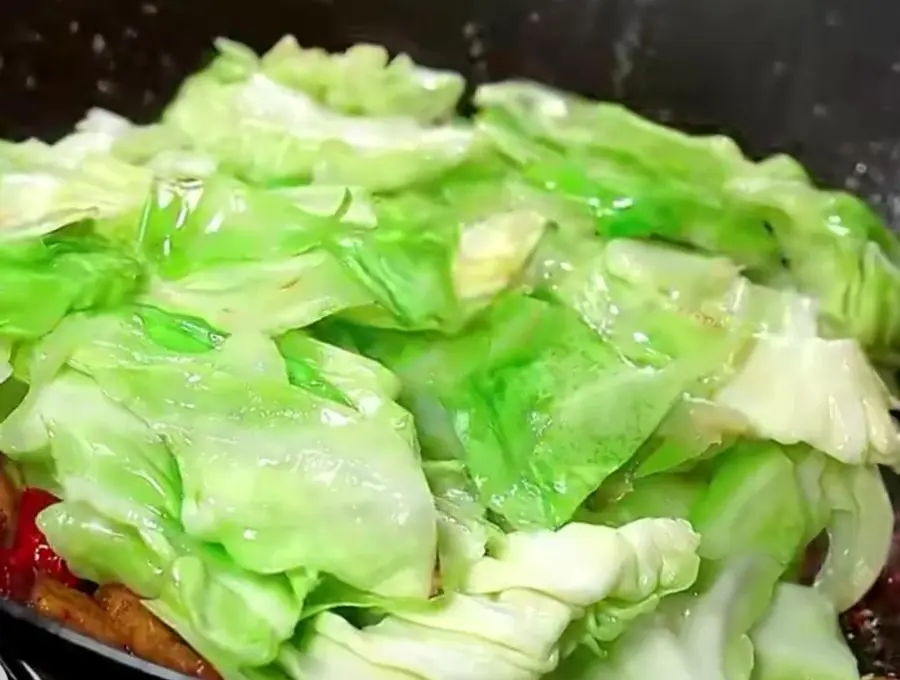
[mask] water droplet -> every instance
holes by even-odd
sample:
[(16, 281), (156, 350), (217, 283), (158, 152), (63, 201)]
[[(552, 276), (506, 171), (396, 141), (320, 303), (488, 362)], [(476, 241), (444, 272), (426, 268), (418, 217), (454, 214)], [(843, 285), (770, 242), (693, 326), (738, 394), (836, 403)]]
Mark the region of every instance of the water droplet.
[(99, 79), (96, 84), (96, 89), (103, 94), (107, 94), (111, 92), (113, 88), (112, 82), (106, 79)]
[(474, 22), (468, 22), (463, 25), (462, 31), (465, 38), (470, 39), (474, 38), (479, 34), (480, 30), (478, 25)]
[(37, 85), (37, 81), (34, 75), (30, 74), (25, 78), (25, 85), (26, 89), (30, 90), (34, 90)]
[(829, 114), (829, 110), (827, 106), (820, 103), (818, 103), (813, 106), (812, 111), (814, 117), (821, 118), (827, 117)]
[(529, 14), (528, 18), (530, 23), (534, 23), (535, 24), (539, 23), (541, 19), (540, 15), (537, 11), (533, 11)]
[(145, 15), (154, 15), (158, 14), (158, 8), (155, 4), (148, 2), (141, 4), (141, 12)]
[(106, 41), (102, 34), (98, 34), (93, 35), (92, 44), (92, 49), (94, 53), (99, 55), (105, 51), (106, 47)]
[(74, 35), (78, 33), (80, 29), (80, 23), (76, 20), (71, 20), (68, 26), (68, 29), (70, 34)]
[(854, 167), (854, 172), (859, 175), (864, 175), (868, 172), (868, 167), (865, 163), (861, 162), (857, 162)]

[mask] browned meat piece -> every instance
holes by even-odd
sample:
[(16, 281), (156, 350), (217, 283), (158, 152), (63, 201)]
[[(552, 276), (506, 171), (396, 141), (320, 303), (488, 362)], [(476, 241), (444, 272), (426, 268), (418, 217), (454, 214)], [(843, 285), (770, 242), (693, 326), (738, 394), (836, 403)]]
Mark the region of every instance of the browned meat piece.
[(12, 541), (16, 519), (18, 500), (18, 492), (9, 477), (3, 469), (3, 465), (6, 461), (0, 457), (0, 545), (8, 546)]
[(122, 585), (105, 585), (100, 587), (94, 596), (101, 608), (108, 614), (117, 630), (125, 637), (127, 645), (135, 655), (155, 663), (188, 675), (208, 680), (221, 680), (219, 674), (172, 630), (145, 608), (135, 594)]
[(44, 575), (38, 574), (31, 592), (30, 604), (38, 612), (112, 647), (125, 648), (125, 638), (117, 632), (110, 617), (92, 598)]

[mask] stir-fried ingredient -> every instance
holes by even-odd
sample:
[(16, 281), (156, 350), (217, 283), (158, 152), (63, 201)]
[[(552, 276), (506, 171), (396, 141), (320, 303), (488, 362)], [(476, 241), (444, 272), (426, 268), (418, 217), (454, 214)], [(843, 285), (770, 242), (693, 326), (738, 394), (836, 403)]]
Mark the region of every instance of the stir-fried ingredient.
[(40, 613), (110, 646), (128, 650), (138, 656), (189, 675), (207, 680), (219, 680), (220, 676), (170, 629), (143, 606), (139, 597), (122, 586), (112, 584), (100, 586), (91, 596), (92, 585), (75, 577), (64, 561), (51, 547), (36, 523), (37, 516), (43, 510), (61, 501), (50, 493), (30, 486), (17, 494), (8, 476), (0, 471), (0, 485), (4, 490), (0, 496), (3, 515), (10, 524), (8, 535), (11, 545), (0, 550), (0, 593), (3, 597), (28, 604)]
[[(900, 243), (860, 199), (816, 187), (796, 161), (784, 156), (752, 161), (727, 137), (695, 137), (651, 123), (624, 109), (522, 81), (476, 87), (471, 119), (456, 115), (463, 79), (363, 45), (332, 56), (285, 39), (264, 55), (223, 39), (213, 63), (189, 79), (156, 124), (140, 126), (106, 111), (93, 111), (59, 142), (0, 143), (0, 444), (12, 479), (0, 482), (0, 586), (4, 594), (103, 642), (195, 677), (230, 680), (753, 680), (859, 680), (857, 665), (838, 628), (839, 614), (859, 648), (890, 581), (876, 582), (890, 551), (894, 515), (878, 466), (900, 467), (894, 374), (900, 363)], [(880, 649), (877, 672), (893, 673), (894, 653)]]
[(900, 676), (900, 581), (900, 534), (895, 533), (888, 563), (875, 585), (860, 602), (841, 616), (841, 623), (851, 647), (857, 655), (864, 669), (870, 672), (892, 678)]
[[(0, 549), (0, 593), (7, 598), (26, 600), (38, 575), (45, 575), (66, 586), (77, 587), (80, 580), (71, 573), (63, 560), (52, 549), (36, 523), (37, 517), (40, 512), (60, 500), (45, 491), (35, 488), (27, 488), (17, 498), (17, 504), (4, 511), (4, 516), (11, 521), (9, 529), (10, 546)], [(8, 485), (10, 481), (3, 475), (3, 484)]]
[(143, 607), (140, 599), (134, 593), (119, 585), (109, 584), (100, 587), (94, 595), (94, 599), (111, 620), (113, 626), (124, 641), (126, 648), (136, 655), (185, 674), (205, 680), (217, 680), (220, 676), (193, 650), (180, 639), (175, 633)]

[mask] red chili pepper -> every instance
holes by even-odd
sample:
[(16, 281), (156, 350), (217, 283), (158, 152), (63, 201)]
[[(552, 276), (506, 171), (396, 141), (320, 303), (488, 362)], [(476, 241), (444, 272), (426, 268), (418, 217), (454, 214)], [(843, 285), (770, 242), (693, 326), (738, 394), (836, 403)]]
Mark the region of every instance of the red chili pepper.
[(56, 497), (40, 489), (28, 488), (21, 495), (13, 545), (11, 549), (0, 549), (0, 592), (11, 598), (20, 599), (26, 598), (33, 582), (35, 573), (42, 573), (68, 586), (77, 587), (81, 581), (71, 573), (63, 559), (52, 550), (45, 536), (38, 527), (36, 521), (38, 515), (42, 510), (60, 501)]
[(40, 489), (30, 487), (23, 490), (19, 502), (17, 524), (18, 531), (27, 530), (32, 527), (36, 527), (36, 520), (38, 513), (50, 506), (61, 501), (50, 493)]

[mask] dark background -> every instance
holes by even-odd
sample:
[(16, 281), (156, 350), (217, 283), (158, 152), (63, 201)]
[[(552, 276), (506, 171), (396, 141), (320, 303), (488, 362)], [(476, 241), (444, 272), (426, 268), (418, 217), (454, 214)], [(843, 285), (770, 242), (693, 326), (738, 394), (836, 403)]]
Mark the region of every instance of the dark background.
[(623, 101), (653, 118), (698, 131), (721, 130), (733, 135), (754, 156), (777, 149), (798, 155), (823, 182), (860, 192), (900, 227), (900, 198), (892, 188), (900, 179), (900, 2), (877, 0), (243, 0), (0, 0), (0, 137), (61, 135), (90, 105), (100, 105), (145, 121), (155, 116), (183, 77), (209, 57), (211, 38), (225, 34), (264, 50), (286, 32), (295, 33), (302, 44), (341, 48), (362, 40), (382, 43), (395, 51), (406, 51), (426, 64), (458, 69), (476, 82), (521, 74), (595, 96)]
[[(780, 149), (798, 156), (823, 183), (859, 192), (900, 229), (900, 97), (900, 1), (883, 0), (0, 0), (0, 138), (55, 137), (65, 133), (90, 106), (103, 106), (141, 121), (153, 120), (183, 78), (211, 56), (211, 39), (224, 34), (264, 51), (285, 33), (294, 33), (302, 44), (339, 49), (361, 41), (380, 42), (396, 52), (404, 51), (425, 64), (459, 70), (475, 82), (522, 75), (601, 98), (621, 101), (654, 119), (701, 132), (721, 131), (734, 136), (754, 157)], [(104, 673), (121, 680), (144, 677), (138, 669), (147, 666), (131, 658), (126, 667), (88, 651), (96, 642), (65, 643), (56, 637), (58, 626), (0, 601), (0, 647), (5, 657), (11, 649), (59, 679)], [(9, 675), (30, 677), (10, 656)], [(62, 635), (73, 642), (81, 637), (68, 632)]]

